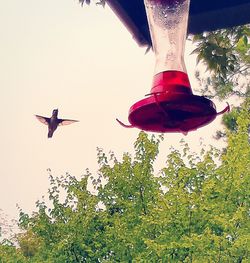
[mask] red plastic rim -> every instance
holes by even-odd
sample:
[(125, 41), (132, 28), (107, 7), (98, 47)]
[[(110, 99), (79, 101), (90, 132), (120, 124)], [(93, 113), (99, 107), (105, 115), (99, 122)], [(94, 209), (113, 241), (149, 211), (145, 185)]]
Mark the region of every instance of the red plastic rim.
[(129, 121), (132, 127), (136, 127), (145, 131), (158, 132), (181, 132), (185, 133), (189, 131), (195, 130), (211, 122), (215, 119), (217, 114), (215, 106), (213, 102), (203, 97), (194, 95), (166, 94), (156, 94), (139, 101), (132, 105), (129, 111)]
[(175, 71), (165, 71), (154, 76), (153, 83), (150, 96), (137, 102), (130, 107), (128, 120), (129, 118), (130, 125), (126, 125), (117, 119), (118, 122), (124, 127), (129, 128), (133, 128), (135, 127), (145, 131), (158, 132), (164, 133), (167, 132), (181, 132), (185, 134), (190, 131), (195, 130), (212, 122), (216, 117), (218, 115), (230, 110), (229, 105), (222, 111), (218, 113), (216, 112), (216, 108), (213, 102), (206, 98), (201, 96), (193, 95), (192, 92), (187, 74), (185, 72)]

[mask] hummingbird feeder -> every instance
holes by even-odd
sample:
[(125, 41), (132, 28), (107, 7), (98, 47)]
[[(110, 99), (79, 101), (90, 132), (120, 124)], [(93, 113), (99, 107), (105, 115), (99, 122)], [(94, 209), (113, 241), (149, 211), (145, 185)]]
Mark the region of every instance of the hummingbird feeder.
[(143, 99), (130, 106), (128, 119), (131, 125), (126, 125), (117, 119), (122, 126), (129, 128), (138, 128), (145, 131), (156, 132), (181, 132), (185, 134), (206, 125), (214, 120), (216, 116), (230, 110), (228, 105), (222, 112), (217, 112), (214, 103), (210, 100), (202, 96), (193, 95), (188, 76), (184, 60), (184, 52), (188, 21), (190, 0), (144, 0), (145, 7), (156, 61), (152, 87), (150, 93)]

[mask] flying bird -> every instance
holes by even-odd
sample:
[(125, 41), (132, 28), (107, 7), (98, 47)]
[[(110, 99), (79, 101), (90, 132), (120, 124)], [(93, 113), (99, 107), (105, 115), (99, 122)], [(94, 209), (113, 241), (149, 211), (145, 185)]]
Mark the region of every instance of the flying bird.
[(49, 117), (45, 117), (37, 115), (35, 115), (37, 119), (41, 122), (46, 125), (48, 125), (48, 138), (50, 138), (52, 137), (54, 132), (57, 128), (58, 126), (63, 125), (68, 125), (75, 122), (78, 122), (78, 120), (63, 119), (59, 119), (57, 118), (58, 114), (58, 109), (54, 109), (50, 118)]

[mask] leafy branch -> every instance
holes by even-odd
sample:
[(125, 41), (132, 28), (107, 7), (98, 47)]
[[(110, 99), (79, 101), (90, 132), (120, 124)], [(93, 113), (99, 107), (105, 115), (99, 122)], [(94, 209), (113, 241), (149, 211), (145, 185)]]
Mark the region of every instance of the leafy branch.
[(249, 80), (250, 70), (250, 46), (249, 42), (250, 36), (250, 25), (246, 25), (228, 29), (224, 29), (211, 32), (205, 32), (201, 34), (193, 36), (193, 41), (196, 47), (192, 53), (197, 55), (197, 63), (202, 62), (206, 65), (206, 69), (211, 73), (208, 77), (201, 77), (201, 73), (197, 71), (196, 76), (203, 88), (202, 93), (210, 97), (216, 97), (223, 99), (233, 95), (240, 97), (244, 97), (249, 96), (250, 90)]

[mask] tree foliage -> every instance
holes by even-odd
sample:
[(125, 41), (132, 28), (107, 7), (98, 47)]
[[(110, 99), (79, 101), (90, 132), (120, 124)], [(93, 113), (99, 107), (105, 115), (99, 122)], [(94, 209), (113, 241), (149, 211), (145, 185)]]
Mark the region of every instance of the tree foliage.
[(249, 96), (250, 90), (249, 82), (250, 66), (250, 55), (249, 51), (250, 45), (249, 41), (250, 35), (250, 29), (249, 25), (245, 25), (232, 28), (219, 30), (211, 32), (206, 32), (194, 36), (193, 41), (196, 46), (193, 53), (197, 54), (197, 62), (204, 62), (208, 71), (210, 71), (210, 76), (205, 78), (201, 76), (201, 72), (197, 71), (196, 76), (201, 82), (201, 86), (203, 86), (203, 93), (208, 96), (224, 99), (230, 96), (235, 95), (239, 97), (244, 97)]
[[(0, 249), (0, 262), (186, 262), (248, 262), (250, 255), (249, 213), (250, 209), (250, 149), (248, 140), (249, 112), (250, 103), (247, 99), (235, 116), (238, 128), (235, 132), (227, 131), (228, 145), (225, 151), (221, 152), (212, 147), (208, 152), (203, 151), (198, 155), (191, 155), (187, 144), (183, 143), (182, 151), (173, 150), (166, 160), (166, 165), (159, 174), (155, 174), (153, 166), (158, 154), (162, 136), (149, 136), (141, 131), (134, 145), (135, 154), (124, 153), (121, 161), (117, 160), (114, 154), (107, 155), (99, 148), (97, 157), (100, 168), (95, 176), (87, 170), (84, 176), (78, 180), (70, 174), (60, 177), (50, 176), (50, 187), (48, 194), (51, 204), (47, 204), (44, 200), (37, 202), (38, 211), (30, 216), (20, 210), (19, 224), (23, 231), (17, 237), (18, 247), (11, 244), (1, 244)], [(96, 190), (96, 194), (91, 193), (87, 188), (90, 182)]]
[[(202, 62), (204, 63), (207, 71), (209, 71), (209, 75), (202, 73), (199, 67), (196, 73), (196, 76), (200, 83), (199, 88), (201, 88), (202, 94), (208, 97), (215, 97), (222, 100), (233, 96), (237, 99), (245, 100), (245, 99), (250, 97), (250, 81), (249, 77), (250, 73), (250, 45), (249, 41), (250, 37), (250, 25), (244, 25), (227, 29), (218, 30), (211, 32), (206, 32), (193, 36), (193, 41), (196, 47), (193, 52), (193, 53), (197, 54), (197, 63)], [(237, 107), (232, 110), (230, 114), (224, 115), (223, 122), (227, 128), (234, 132), (238, 129), (236, 119), (241, 107)], [(219, 130), (215, 136), (218, 140), (226, 135), (223, 131)], [(248, 134), (250, 130), (250, 126), (249, 125)]]

